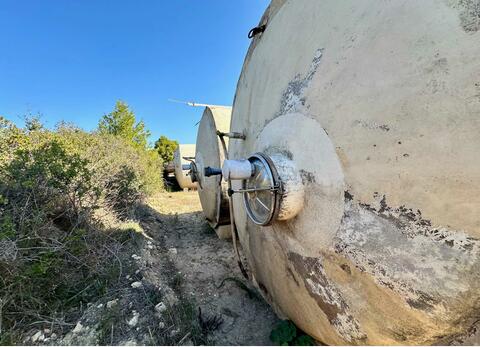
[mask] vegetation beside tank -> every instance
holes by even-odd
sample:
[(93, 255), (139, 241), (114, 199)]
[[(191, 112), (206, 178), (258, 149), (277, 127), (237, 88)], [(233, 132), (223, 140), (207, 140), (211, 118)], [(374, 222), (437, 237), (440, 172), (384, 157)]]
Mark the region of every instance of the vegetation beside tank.
[(134, 217), (135, 207), (154, 192), (162, 189), (162, 161), (155, 150), (147, 147), (148, 132), (142, 122), (137, 122), (133, 113), (124, 102), (117, 102), (114, 110), (100, 120), (98, 131), (87, 132), (71, 124), (59, 123), (53, 131), (45, 128), (37, 118), (28, 118), (25, 127), (21, 128), (0, 117), (0, 344), (18, 343), (17, 337), (23, 332), (48, 322), (62, 330), (77, 319), (86, 303), (104, 295), (120, 281), (122, 266), (116, 255), (132, 241), (132, 234), (140, 228)]

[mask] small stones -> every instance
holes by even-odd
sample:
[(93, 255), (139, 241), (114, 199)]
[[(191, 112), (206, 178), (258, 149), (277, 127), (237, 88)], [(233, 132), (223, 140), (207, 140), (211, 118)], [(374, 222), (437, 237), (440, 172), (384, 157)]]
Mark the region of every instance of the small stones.
[(133, 258), (134, 260), (138, 260), (137, 261), (141, 259), (141, 257), (135, 254), (134, 254), (130, 257)]
[(137, 289), (143, 287), (143, 285), (141, 281), (135, 281), (137, 282), (133, 282), (131, 285), (132, 288)]
[(138, 323), (139, 319), (139, 315), (140, 316), (138, 312), (134, 310), (133, 312), (132, 310), (133, 315), (131, 319), (127, 321), (127, 324), (131, 327), (135, 327)]
[(110, 309), (115, 306), (117, 305), (118, 301), (118, 299), (113, 299), (115, 300), (108, 301), (106, 305), (108, 309)]
[(78, 322), (75, 327), (72, 331), (75, 335), (76, 334), (80, 333), (83, 329), (83, 325), (79, 322)]
[(155, 311), (159, 312), (157, 313), (162, 313), (166, 311), (167, 309), (167, 305), (166, 307), (165, 303), (161, 302), (159, 303), (155, 306)]
[(34, 343), (38, 341), (39, 342), (43, 341), (45, 338), (44, 333), (43, 335), (42, 331), (38, 331), (31, 337), (31, 341)]
[(159, 325), (159, 329), (164, 329), (165, 327), (165, 323), (163, 322), (159, 322), (158, 327)]
[(178, 253), (176, 248), (169, 248), (168, 251), (169, 254), (173, 255), (177, 255), (177, 253)]

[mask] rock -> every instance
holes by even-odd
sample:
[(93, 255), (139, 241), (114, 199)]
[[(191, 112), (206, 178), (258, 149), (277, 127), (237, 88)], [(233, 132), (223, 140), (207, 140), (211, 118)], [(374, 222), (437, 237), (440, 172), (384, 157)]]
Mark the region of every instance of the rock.
[(56, 333), (52, 333), (50, 337), (52, 340), (57, 338), (57, 334)]
[(114, 306), (117, 305), (118, 301), (118, 299), (113, 299), (115, 300), (108, 301), (106, 306), (107, 306), (108, 309), (110, 309)]
[(141, 257), (135, 254), (134, 253), (131, 257), (135, 260), (140, 260), (141, 258)]
[(169, 253), (173, 255), (177, 255), (177, 253), (178, 253), (176, 248), (170, 248), (168, 249), (168, 253)]
[(42, 341), (44, 340), (44, 336), (42, 332), (43, 331), (37, 331), (31, 338), (32, 342), (34, 343), (38, 341)]
[(133, 312), (133, 315), (131, 319), (127, 321), (127, 323), (130, 327), (134, 327), (138, 324), (139, 318), (139, 313), (135, 311), (131, 311)]
[(136, 276), (137, 275), (142, 271), (139, 269), (135, 271)]
[(162, 313), (166, 311), (167, 309), (167, 305), (166, 307), (165, 303), (161, 302), (159, 303), (155, 306), (155, 310), (159, 313)]
[(171, 338), (172, 337), (173, 337), (179, 333), (179, 330), (178, 329), (174, 329), (172, 330), (171, 330), (169, 334)]
[(76, 334), (80, 333), (83, 329), (83, 325), (79, 322), (78, 322), (75, 327), (72, 331), (75, 335)]
[(159, 326), (160, 329), (164, 329), (165, 327), (165, 323), (163, 322), (159, 322), (158, 326)]
[(103, 304), (102, 303), (98, 305), (97, 308), (99, 309), (103, 308)]
[(135, 281), (137, 282), (133, 282), (131, 285), (132, 288), (141, 288), (143, 285), (141, 281)]
[(47, 328), (45, 329), (44, 330), (44, 334), (50, 334), (51, 332), (51, 330)]

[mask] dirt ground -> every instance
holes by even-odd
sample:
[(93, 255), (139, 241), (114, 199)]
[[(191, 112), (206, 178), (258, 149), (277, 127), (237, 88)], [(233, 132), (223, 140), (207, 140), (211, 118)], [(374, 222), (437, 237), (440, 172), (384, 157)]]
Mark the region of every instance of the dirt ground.
[[(197, 191), (160, 194), (149, 200), (148, 205), (159, 215), (154, 222), (143, 225), (146, 233), (155, 240), (161, 243), (168, 251), (176, 276), (180, 276), (184, 295), (198, 305), (205, 316), (218, 316), (223, 323), (209, 334), (209, 342), (221, 345), (271, 345), (269, 338), (271, 330), (278, 320), (271, 309), (243, 277), (238, 268), (233, 254), (231, 241), (219, 239), (203, 218)], [(161, 258), (151, 251), (145, 256), (152, 264), (143, 276), (154, 284), (157, 278), (161, 280), (164, 267), (155, 265)]]

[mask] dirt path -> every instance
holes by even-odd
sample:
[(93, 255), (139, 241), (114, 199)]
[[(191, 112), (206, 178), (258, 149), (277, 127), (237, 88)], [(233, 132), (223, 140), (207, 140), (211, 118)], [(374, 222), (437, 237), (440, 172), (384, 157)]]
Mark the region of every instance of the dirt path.
[[(269, 334), (278, 320), (270, 307), (260, 298), (255, 290), (242, 277), (233, 255), (231, 242), (219, 239), (203, 218), (197, 192), (181, 192), (160, 194), (148, 202), (150, 209), (146, 214), (151, 216), (142, 225), (148, 235), (154, 239), (160, 246), (156, 251), (149, 249), (142, 255), (150, 265), (144, 273), (145, 280), (160, 286), (166, 281), (171, 283), (173, 278), (174, 295), (184, 300), (192, 301), (201, 309), (203, 318), (217, 316), (223, 323), (216, 329), (209, 333), (208, 342), (213, 344), (228, 345), (270, 345)], [(168, 255), (167, 262), (159, 253), (166, 251)], [(190, 342), (187, 335), (186, 342)]]

